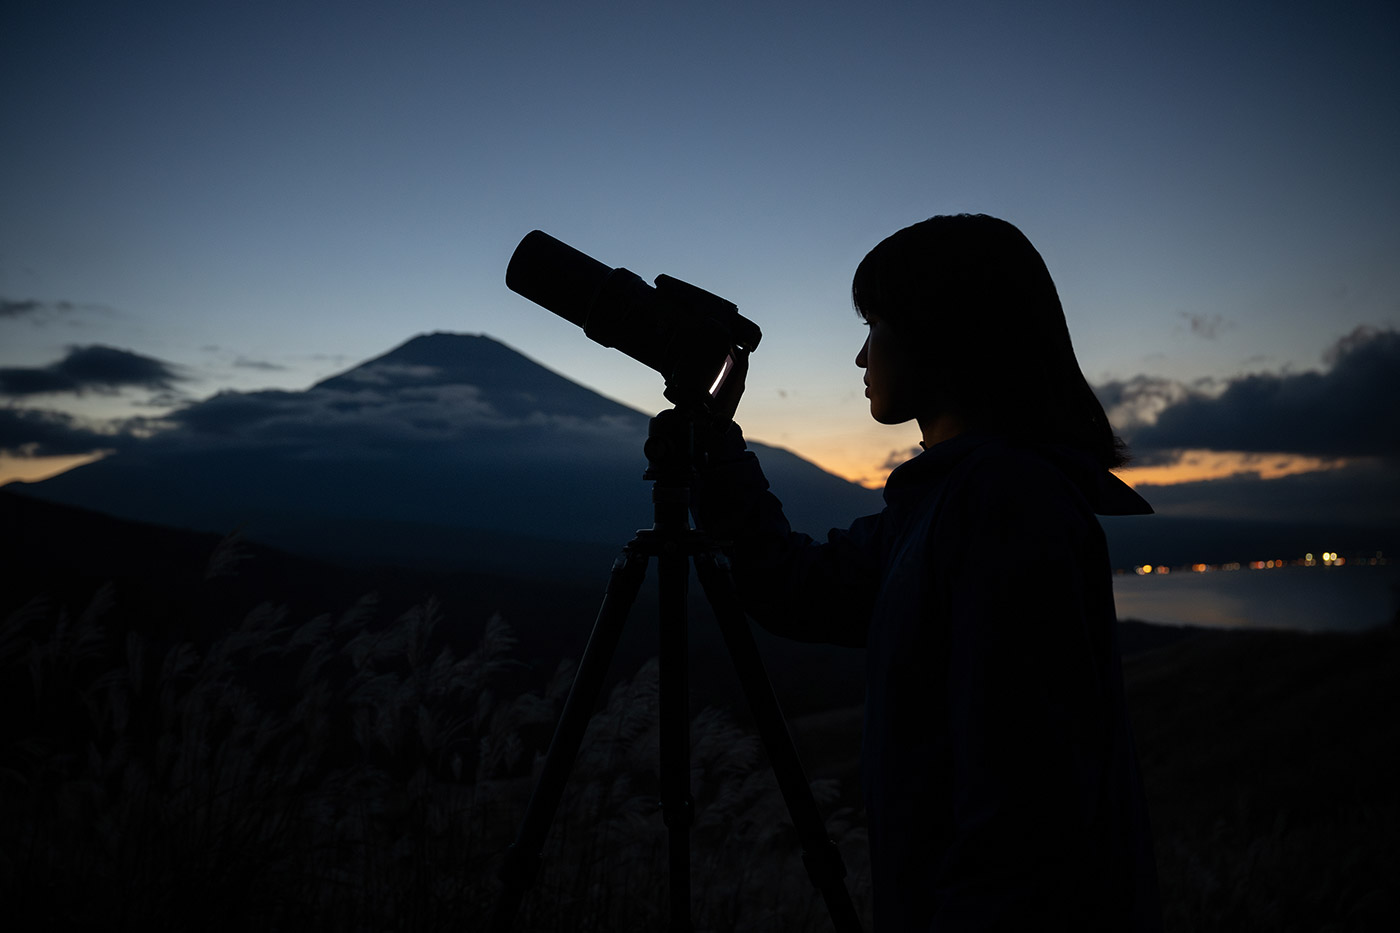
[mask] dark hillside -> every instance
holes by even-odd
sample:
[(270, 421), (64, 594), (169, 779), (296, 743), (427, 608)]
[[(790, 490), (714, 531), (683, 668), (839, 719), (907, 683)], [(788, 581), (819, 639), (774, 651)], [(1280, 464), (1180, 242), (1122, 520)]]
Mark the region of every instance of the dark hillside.
[[(37, 597), (75, 614), (83, 609), (101, 586), (110, 586), (121, 618), (107, 620), (110, 628), (203, 641), (223, 635), (256, 606), (269, 602), (301, 615), (345, 608), (371, 593), (384, 614), (396, 616), (431, 595), (439, 600), (450, 617), (462, 620), (458, 636), (464, 644), (474, 643), (490, 614), (509, 606), (513, 625), (541, 636), (521, 648), (548, 656), (551, 666), (566, 647), (552, 643), (561, 630), (560, 617), (589, 619), (597, 604), (607, 564), (599, 560), (603, 573), (598, 587), (461, 571), (446, 573), (391, 567), (348, 567), (290, 554), (240, 539), (126, 520), (83, 509), (0, 491), (0, 564), (5, 568), (0, 590), (0, 618)], [(190, 619), (199, 619), (199, 630), (191, 630)]]
[[(432, 597), (447, 620), (436, 637), (459, 652), (476, 642), (492, 615), (500, 612), (515, 632), (522, 681), (538, 686), (563, 659), (580, 657), (597, 614), (613, 562), (623, 543), (579, 552), (591, 569), (583, 580), (540, 578), (549, 553), (517, 574), (385, 565), (343, 565), (290, 553), (241, 539), (121, 519), (0, 489), (0, 619), (36, 597), (72, 614), (80, 614), (104, 585), (112, 590), (112, 607), (105, 626), (119, 637), (130, 631), (205, 644), (236, 628), (250, 610), (265, 604), (280, 607), (295, 618), (345, 610), (370, 595), (382, 625)], [(858, 702), (863, 694), (863, 658), (860, 652), (792, 642), (755, 631), (769, 671), (787, 710), (798, 712)], [(746, 718), (740, 686), (694, 575), (689, 585), (694, 702), (727, 706)], [(657, 570), (653, 563), (632, 610), (607, 681), (613, 684), (656, 654), (658, 637)], [(330, 532), (331, 541), (349, 535)]]

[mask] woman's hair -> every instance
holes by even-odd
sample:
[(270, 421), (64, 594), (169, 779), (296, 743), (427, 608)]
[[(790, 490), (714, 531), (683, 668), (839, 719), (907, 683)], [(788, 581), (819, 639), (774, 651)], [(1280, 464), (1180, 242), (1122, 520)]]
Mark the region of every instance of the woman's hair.
[(871, 250), (856, 269), (852, 289), (853, 305), (862, 317), (877, 317), (925, 353), (934, 387), (948, 400), (969, 429), (994, 432), (1038, 442), (1066, 444), (1087, 451), (1108, 469), (1127, 463), (1126, 445), (1114, 434), (1075, 357), (1058, 292), (1039, 252), (1013, 224), (985, 215), (958, 215), (934, 217), (896, 232)]

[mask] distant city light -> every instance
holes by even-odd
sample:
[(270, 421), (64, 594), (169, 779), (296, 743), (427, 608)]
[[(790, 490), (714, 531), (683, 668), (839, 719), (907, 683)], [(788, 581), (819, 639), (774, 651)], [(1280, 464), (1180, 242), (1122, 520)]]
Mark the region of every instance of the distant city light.
[[(1138, 576), (1166, 575), (1175, 571), (1198, 573), (1206, 573), (1220, 571), (1238, 571), (1242, 569), (1259, 570), (1269, 570), (1293, 567), (1311, 567), (1322, 566), (1331, 568), (1347, 566), (1349, 560), (1336, 551), (1329, 551), (1319, 553), (1309, 552), (1302, 557), (1291, 559), (1280, 558), (1239, 562), (1226, 562), (1215, 564), (1203, 562), (1192, 562), (1176, 566), (1147, 563), (1131, 565), (1127, 570), (1117, 569), (1115, 573), (1121, 574), (1130, 572)], [(1392, 562), (1382, 551), (1376, 551), (1373, 556), (1357, 556), (1352, 558), (1351, 563), (1362, 566), (1385, 566)]]

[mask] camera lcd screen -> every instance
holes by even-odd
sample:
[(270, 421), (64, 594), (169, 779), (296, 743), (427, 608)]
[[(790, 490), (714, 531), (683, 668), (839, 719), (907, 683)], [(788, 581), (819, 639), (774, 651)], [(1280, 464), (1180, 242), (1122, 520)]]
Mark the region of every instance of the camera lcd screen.
[(733, 369), (735, 361), (732, 353), (726, 355), (725, 360), (720, 370), (709, 388), (708, 393), (711, 398), (715, 397), (723, 386), (728, 376)]

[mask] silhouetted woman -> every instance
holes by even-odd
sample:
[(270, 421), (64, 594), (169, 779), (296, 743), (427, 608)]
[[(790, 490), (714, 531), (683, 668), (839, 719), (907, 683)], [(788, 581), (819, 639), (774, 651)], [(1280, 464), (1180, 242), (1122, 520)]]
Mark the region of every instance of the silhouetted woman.
[[(697, 523), (732, 544), (735, 574), (746, 608), (765, 628), (795, 639), (866, 647), (869, 660), (861, 780), (868, 813), (876, 930), (1151, 930), (1160, 928), (1155, 871), (1139, 773), (1126, 719), (1107, 546), (1095, 514), (1147, 513), (1151, 507), (1108, 471), (1124, 462), (1123, 449), (1078, 367), (1055, 286), (1038, 252), (1014, 225), (983, 215), (934, 216), (878, 243), (856, 269), (853, 302), (870, 331), (858, 355), (874, 419), (887, 424), (918, 421), (925, 451), (894, 470), (885, 486), (885, 510), (830, 533), (822, 544), (792, 531), (736, 425), (723, 425), (696, 490)], [(740, 379), (721, 404), (732, 412), (743, 386)]]

